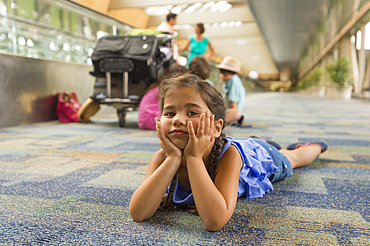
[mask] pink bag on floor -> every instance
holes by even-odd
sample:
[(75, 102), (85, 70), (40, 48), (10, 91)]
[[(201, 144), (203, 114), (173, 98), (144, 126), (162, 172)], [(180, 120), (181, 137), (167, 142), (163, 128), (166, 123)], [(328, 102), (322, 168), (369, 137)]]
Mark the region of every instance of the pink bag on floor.
[(79, 102), (75, 93), (63, 92), (65, 93), (60, 93), (58, 97), (57, 111), (57, 115), (60, 122), (79, 122), (77, 114), (81, 106)]

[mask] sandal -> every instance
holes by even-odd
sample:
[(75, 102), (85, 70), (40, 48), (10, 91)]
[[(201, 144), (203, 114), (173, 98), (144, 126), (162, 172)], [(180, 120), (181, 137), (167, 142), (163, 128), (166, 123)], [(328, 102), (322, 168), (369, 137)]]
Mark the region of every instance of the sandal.
[(287, 146), (287, 150), (293, 150), (302, 147), (306, 147), (312, 145), (316, 145), (320, 146), (322, 150), (321, 153), (325, 152), (327, 150), (328, 146), (325, 140), (320, 140), (316, 142), (299, 143), (294, 143)]

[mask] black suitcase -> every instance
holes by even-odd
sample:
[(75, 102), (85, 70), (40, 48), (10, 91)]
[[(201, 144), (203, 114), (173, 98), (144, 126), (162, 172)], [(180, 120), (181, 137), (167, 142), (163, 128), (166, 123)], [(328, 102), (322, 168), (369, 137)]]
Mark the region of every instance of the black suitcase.
[[(158, 42), (158, 38), (153, 35), (149, 36), (106, 36), (99, 39), (95, 46), (94, 51), (91, 57), (94, 66), (94, 70), (91, 74), (97, 77), (104, 77), (107, 69), (112, 69), (112, 72), (122, 72), (126, 71), (130, 72), (130, 77), (137, 79), (157, 79), (157, 71), (163, 63), (164, 54), (159, 51)], [(107, 61), (114, 62), (115, 65), (111, 64), (105, 64)]]
[(170, 35), (161, 34), (163, 35), (120, 36), (106, 36), (99, 39), (96, 43), (91, 58), (94, 70), (90, 74), (96, 77), (96, 82), (94, 88), (94, 94), (91, 98), (101, 104), (106, 104), (114, 106), (117, 110), (117, 114), (119, 118), (119, 125), (124, 127), (126, 111), (131, 111), (138, 108), (140, 100), (151, 83), (159, 78), (163, 72), (165, 60), (165, 54), (161, 52), (159, 48), (165, 46), (171, 47), (170, 41), (174, 38)]

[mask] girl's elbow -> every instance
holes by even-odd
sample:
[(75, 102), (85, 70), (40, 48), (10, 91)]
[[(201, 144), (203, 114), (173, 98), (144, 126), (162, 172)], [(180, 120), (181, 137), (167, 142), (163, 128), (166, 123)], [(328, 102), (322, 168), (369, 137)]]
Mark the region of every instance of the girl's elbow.
[(136, 222), (141, 222), (145, 220), (146, 219), (134, 216), (131, 215), (132, 219)]
[(130, 211), (130, 214), (132, 218), (135, 222), (141, 222), (149, 218), (151, 218), (144, 215), (141, 213), (137, 213)]
[(215, 232), (221, 229), (226, 223), (208, 223), (206, 224), (205, 225), (207, 230), (211, 232)]
[(138, 209), (134, 209), (133, 207), (129, 206), (129, 212), (133, 220), (137, 222), (141, 222), (151, 217), (152, 216), (147, 216), (143, 211)]
[(205, 221), (203, 222), (205, 226), (208, 231), (213, 232), (220, 230), (220, 229), (229, 221), (221, 218), (217, 218), (219, 219), (214, 219), (207, 221)]

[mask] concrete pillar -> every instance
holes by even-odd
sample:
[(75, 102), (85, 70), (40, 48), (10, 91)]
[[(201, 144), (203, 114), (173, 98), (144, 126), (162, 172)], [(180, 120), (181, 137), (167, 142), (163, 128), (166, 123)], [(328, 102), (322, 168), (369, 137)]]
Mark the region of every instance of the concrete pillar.
[(337, 33), (337, 29), (336, 31), (337, 25), (337, 6), (334, 6), (334, 7), (331, 12), (330, 17), (331, 26), (330, 31), (330, 37), (335, 37)]
[(346, 36), (345, 37), (344, 36), (340, 42), (339, 47), (340, 51), (338, 52), (340, 53), (339, 56), (341, 57), (345, 56), (343, 57), (350, 57), (350, 37)]
[(334, 48), (333, 53), (333, 59), (334, 61), (338, 59), (339, 57), (339, 49), (337, 44)]
[(358, 65), (357, 59), (356, 44), (355, 42), (350, 42), (350, 53), (352, 68), (354, 84), (354, 89), (355, 93), (361, 89), (359, 89), (360, 85), (360, 81)]
[(367, 68), (366, 68), (364, 81), (363, 82), (362, 91), (362, 93), (364, 89), (370, 89), (370, 60), (368, 60)]
[(358, 12), (358, 7), (360, 3), (360, 0), (351, 0), (353, 1), (352, 8), (352, 17), (354, 17)]
[(359, 52), (359, 58), (358, 56), (359, 64), (358, 63), (359, 71), (359, 85), (356, 91), (356, 87), (354, 93), (360, 95), (361, 95), (365, 77), (366, 61), (366, 51), (364, 46), (365, 40), (365, 24), (361, 24), (360, 29), (362, 34), (361, 37), (361, 48)]

